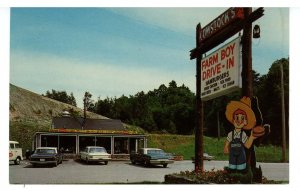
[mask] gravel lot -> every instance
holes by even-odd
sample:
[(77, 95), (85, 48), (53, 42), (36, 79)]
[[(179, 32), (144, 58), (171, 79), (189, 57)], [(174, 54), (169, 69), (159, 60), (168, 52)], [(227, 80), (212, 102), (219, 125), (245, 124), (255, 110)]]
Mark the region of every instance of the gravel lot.
[[(151, 167), (145, 167), (138, 165), (133, 165), (128, 161), (112, 161), (107, 164), (109, 165), (97, 164), (87, 164), (71, 160), (69, 160), (65, 161), (57, 167), (41, 167), (33, 168), (28, 161), (22, 161), (20, 165), (15, 165), (11, 163), (9, 167), (9, 178), (10, 184), (87, 184), (110, 183), (130, 183), (147, 181), (150, 182), (163, 182), (165, 175), (177, 172), (194, 169), (194, 165), (191, 160), (177, 161), (173, 164), (170, 164), (166, 169), (161, 166)], [(289, 163), (259, 163), (262, 168), (264, 176), (271, 180), (280, 180), (289, 181)], [(204, 161), (205, 170), (218, 169), (223, 169), (228, 163), (228, 161)]]

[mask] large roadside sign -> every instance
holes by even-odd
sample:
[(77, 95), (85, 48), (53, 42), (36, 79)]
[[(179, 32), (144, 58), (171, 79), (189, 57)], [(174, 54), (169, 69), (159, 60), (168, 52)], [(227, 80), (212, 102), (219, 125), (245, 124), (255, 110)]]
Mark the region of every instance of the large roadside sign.
[(202, 101), (206, 101), (226, 94), (241, 88), (241, 51), (240, 46), (241, 38), (239, 37), (232, 41), (209, 55), (201, 60), (201, 97)]
[(205, 41), (216, 34), (221, 32), (226, 28), (232, 29), (234, 27), (228, 27), (230, 26), (237, 21), (244, 19), (244, 15), (243, 8), (232, 7), (234, 8), (230, 8), (224, 12), (211, 22), (203, 28), (202, 28), (200, 32), (199, 37), (200, 42), (204, 42)]

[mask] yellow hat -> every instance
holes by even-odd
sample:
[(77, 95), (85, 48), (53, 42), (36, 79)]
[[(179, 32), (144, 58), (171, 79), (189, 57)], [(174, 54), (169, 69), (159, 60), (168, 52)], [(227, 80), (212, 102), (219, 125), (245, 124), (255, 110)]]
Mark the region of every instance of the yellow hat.
[(239, 101), (232, 101), (228, 104), (227, 105), (225, 113), (226, 117), (229, 122), (233, 124), (233, 113), (237, 110), (239, 109), (244, 111), (245, 112), (247, 116), (247, 120), (248, 124), (247, 125), (243, 127), (243, 129), (248, 130), (253, 128), (256, 124), (256, 118), (254, 113), (252, 109), (251, 108), (251, 100), (249, 97), (245, 97), (245, 96)]

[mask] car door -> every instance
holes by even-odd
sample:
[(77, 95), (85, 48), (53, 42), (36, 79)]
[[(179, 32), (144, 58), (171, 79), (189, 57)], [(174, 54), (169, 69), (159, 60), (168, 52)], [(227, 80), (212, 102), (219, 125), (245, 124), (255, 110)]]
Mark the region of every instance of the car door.
[(15, 160), (17, 155), (15, 154), (17, 154), (15, 148), (15, 144), (14, 143), (10, 143), (10, 146), (9, 151), (10, 149), (9, 154), (9, 160)]
[(84, 160), (86, 160), (88, 152), (88, 148), (86, 148), (82, 151), (81, 156), (81, 158)]

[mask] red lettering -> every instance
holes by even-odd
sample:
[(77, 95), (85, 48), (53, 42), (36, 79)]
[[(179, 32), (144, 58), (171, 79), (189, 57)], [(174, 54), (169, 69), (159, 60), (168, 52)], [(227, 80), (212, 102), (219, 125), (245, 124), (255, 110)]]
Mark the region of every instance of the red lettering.
[(234, 56), (233, 56), (227, 60), (226, 69), (230, 69), (230, 68), (234, 67)]
[(218, 63), (218, 53), (215, 54), (204, 60), (201, 64), (201, 69), (202, 71), (212, 66), (217, 63)]
[(221, 65), (220, 63), (202, 72), (202, 80), (205, 80), (215, 76), (216, 75), (221, 73)]
[(235, 47), (235, 43), (233, 44), (232, 44), (221, 50), (221, 60), (223, 60), (228, 57), (232, 55), (233, 55), (234, 47)]

